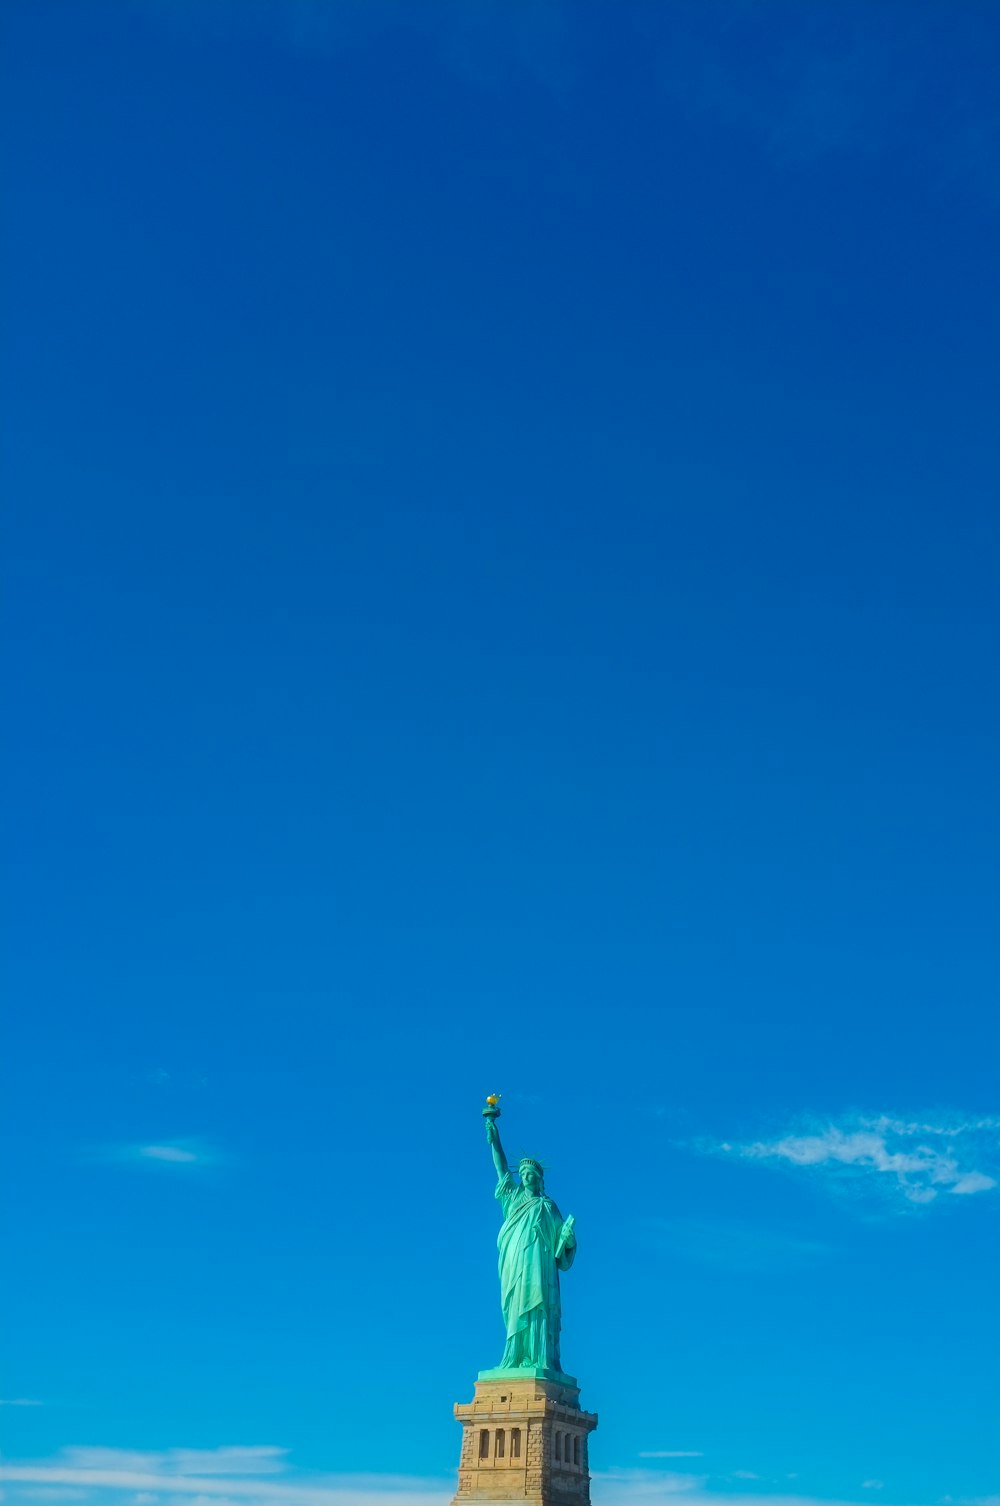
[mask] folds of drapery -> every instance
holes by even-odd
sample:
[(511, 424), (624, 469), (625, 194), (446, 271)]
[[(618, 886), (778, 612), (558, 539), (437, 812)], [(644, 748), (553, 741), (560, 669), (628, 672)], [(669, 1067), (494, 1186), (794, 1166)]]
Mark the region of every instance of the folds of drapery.
[(562, 1251), (557, 1263), (555, 1253), (563, 1220), (555, 1203), (544, 1195), (533, 1197), (507, 1172), (499, 1179), (495, 1193), (505, 1212), (498, 1240), (501, 1299), (507, 1337), (504, 1364), (536, 1364), (559, 1369), (558, 1343), (561, 1321), (558, 1269), (568, 1269), (574, 1259), (575, 1247)]

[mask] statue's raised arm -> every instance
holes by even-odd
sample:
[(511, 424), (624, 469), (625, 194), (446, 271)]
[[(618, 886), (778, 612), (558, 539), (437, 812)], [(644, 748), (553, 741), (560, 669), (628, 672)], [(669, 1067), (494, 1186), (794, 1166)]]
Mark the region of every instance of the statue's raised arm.
[(505, 1153), (502, 1146), (495, 1116), (487, 1116), (486, 1121), (487, 1140), (490, 1146), (498, 1180), (500, 1180), (508, 1170), (508, 1165)]

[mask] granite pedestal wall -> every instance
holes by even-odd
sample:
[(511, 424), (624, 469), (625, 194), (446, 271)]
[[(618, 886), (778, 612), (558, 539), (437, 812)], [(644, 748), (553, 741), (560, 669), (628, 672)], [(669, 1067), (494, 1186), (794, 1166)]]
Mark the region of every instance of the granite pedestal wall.
[(557, 1381), (528, 1372), (512, 1372), (510, 1378), (478, 1379), (472, 1403), (455, 1405), (454, 1411), (463, 1428), (458, 1489), (451, 1506), (470, 1506), (477, 1502), (501, 1502), (508, 1506), (590, 1506), (588, 1437), (597, 1425), (597, 1415), (580, 1410), (579, 1389), (569, 1376)]

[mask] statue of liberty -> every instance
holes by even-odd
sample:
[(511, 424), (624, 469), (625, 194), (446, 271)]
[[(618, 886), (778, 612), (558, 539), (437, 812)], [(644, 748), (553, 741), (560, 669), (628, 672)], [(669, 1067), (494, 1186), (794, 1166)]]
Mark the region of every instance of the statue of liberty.
[(561, 1313), (559, 1273), (571, 1267), (577, 1250), (573, 1216), (564, 1219), (554, 1201), (545, 1194), (543, 1168), (535, 1159), (523, 1158), (518, 1165), (519, 1182), (515, 1180), (509, 1168), (495, 1120), (499, 1112), (493, 1095), (485, 1111), (487, 1134), (498, 1178), (495, 1194), (503, 1209), (503, 1222), (498, 1238), (501, 1301), (506, 1329), (506, 1342), (500, 1366), (494, 1371), (481, 1372), (481, 1379), (513, 1369), (544, 1371), (561, 1377), (560, 1344)]

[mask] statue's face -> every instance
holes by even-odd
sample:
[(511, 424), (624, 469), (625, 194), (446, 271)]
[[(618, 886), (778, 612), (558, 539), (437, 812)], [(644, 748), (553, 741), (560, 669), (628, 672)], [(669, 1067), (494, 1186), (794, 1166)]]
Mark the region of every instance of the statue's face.
[(534, 1166), (527, 1165), (522, 1168), (520, 1173), (522, 1185), (535, 1197), (540, 1193), (542, 1182), (540, 1174)]

